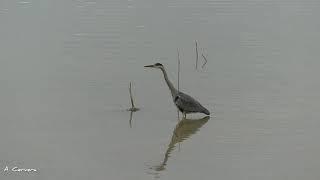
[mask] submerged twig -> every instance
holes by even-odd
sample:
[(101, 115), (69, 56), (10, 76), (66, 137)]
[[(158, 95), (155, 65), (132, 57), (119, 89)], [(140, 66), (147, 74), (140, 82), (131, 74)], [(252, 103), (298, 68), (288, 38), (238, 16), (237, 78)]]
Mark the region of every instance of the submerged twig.
[(203, 65), (202, 64), (202, 68), (206, 65), (207, 61), (207, 59), (204, 55), (203, 53), (202, 56), (203, 57), (205, 61)]
[(129, 125), (131, 129), (132, 127), (132, 121), (133, 111), (131, 111), (130, 114)]
[(198, 50), (198, 45), (197, 41), (195, 41), (195, 45), (196, 57), (196, 68), (197, 70), (198, 62), (198, 57), (199, 59)]
[(131, 104), (131, 108), (128, 109), (128, 111), (134, 111), (132, 112), (137, 111), (140, 109), (138, 108), (136, 108), (134, 104), (132, 93), (131, 83), (130, 81), (129, 87), (129, 91)]

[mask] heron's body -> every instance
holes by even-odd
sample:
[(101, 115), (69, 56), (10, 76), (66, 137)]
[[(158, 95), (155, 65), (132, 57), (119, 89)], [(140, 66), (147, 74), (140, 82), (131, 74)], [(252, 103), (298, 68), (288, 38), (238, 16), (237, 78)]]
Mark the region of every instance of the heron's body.
[(159, 63), (155, 63), (157, 64), (146, 66), (144, 67), (147, 67), (158, 68), (162, 70), (164, 77), (165, 80), (171, 92), (173, 100), (174, 103), (179, 110), (180, 111), (186, 116), (186, 114), (193, 113), (203, 113), (207, 115), (211, 114), (210, 113), (206, 108), (202, 106), (199, 102), (190, 96), (176, 89), (175, 88), (168, 78), (168, 77), (163, 65)]
[(177, 96), (175, 97), (174, 102), (177, 107), (183, 114), (196, 113), (203, 113), (207, 115), (210, 115), (210, 112), (197, 101), (195, 99), (188, 95), (182, 92), (179, 92)]

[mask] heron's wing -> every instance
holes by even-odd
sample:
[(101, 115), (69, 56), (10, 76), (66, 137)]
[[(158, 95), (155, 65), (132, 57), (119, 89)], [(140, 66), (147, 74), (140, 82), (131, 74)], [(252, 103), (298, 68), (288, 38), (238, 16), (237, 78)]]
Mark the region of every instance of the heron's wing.
[(178, 108), (184, 110), (184, 111), (193, 112), (199, 112), (203, 110), (203, 108), (201, 104), (196, 100), (190, 96), (184, 93), (180, 92), (179, 92), (177, 96), (175, 97), (174, 101)]

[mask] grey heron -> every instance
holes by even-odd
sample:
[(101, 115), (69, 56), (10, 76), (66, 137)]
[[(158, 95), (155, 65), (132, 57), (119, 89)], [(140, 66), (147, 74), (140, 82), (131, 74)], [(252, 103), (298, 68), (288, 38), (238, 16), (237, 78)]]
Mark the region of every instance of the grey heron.
[(190, 96), (176, 89), (168, 78), (168, 76), (164, 67), (161, 63), (156, 63), (153, 65), (148, 65), (143, 67), (155, 68), (160, 69), (162, 72), (164, 76), (164, 78), (170, 90), (172, 95), (173, 101), (177, 108), (182, 112), (184, 117), (186, 117), (186, 114), (193, 113), (203, 113), (207, 115), (210, 115), (210, 112), (204, 107), (196, 100)]

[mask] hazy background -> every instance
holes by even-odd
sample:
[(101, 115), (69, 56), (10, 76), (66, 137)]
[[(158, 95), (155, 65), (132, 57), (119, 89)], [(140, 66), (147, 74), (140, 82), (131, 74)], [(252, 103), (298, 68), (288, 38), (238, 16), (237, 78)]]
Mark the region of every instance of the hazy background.
[[(0, 0), (0, 177), (11, 180), (15, 179), (50, 180), (65, 179), (69, 180), (108, 179), (116, 180), (133, 179), (147, 180), (157, 178), (170, 180), (174, 179), (265, 180), (301, 179), (316, 180), (320, 179), (320, 143), (320, 120), (319, 48), (320, 42), (320, 2), (316, 0), (222, 0), (218, 1), (196, 0), (97, 0), (93, 1), (79, 0)], [(181, 70), (180, 89), (196, 98), (212, 112), (209, 121), (178, 126), (177, 114), (167, 87), (159, 70), (143, 69), (144, 65), (160, 62), (166, 66), (171, 80), (177, 84), (177, 47), (181, 55)], [(129, 123), (130, 113), (125, 110), (130, 107), (128, 85), (131, 80), (136, 104), (141, 110), (133, 114), (131, 129)], [(200, 67), (195, 71), (195, 40), (199, 41), (199, 53), (207, 55), (208, 62), (202, 70), (203, 58), (199, 59)], [(4, 166), (39, 169), (37, 173), (3, 173)], [(183, 141), (173, 137), (179, 132), (185, 136)], [(167, 157), (166, 164), (162, 170), (157, 168)]]

